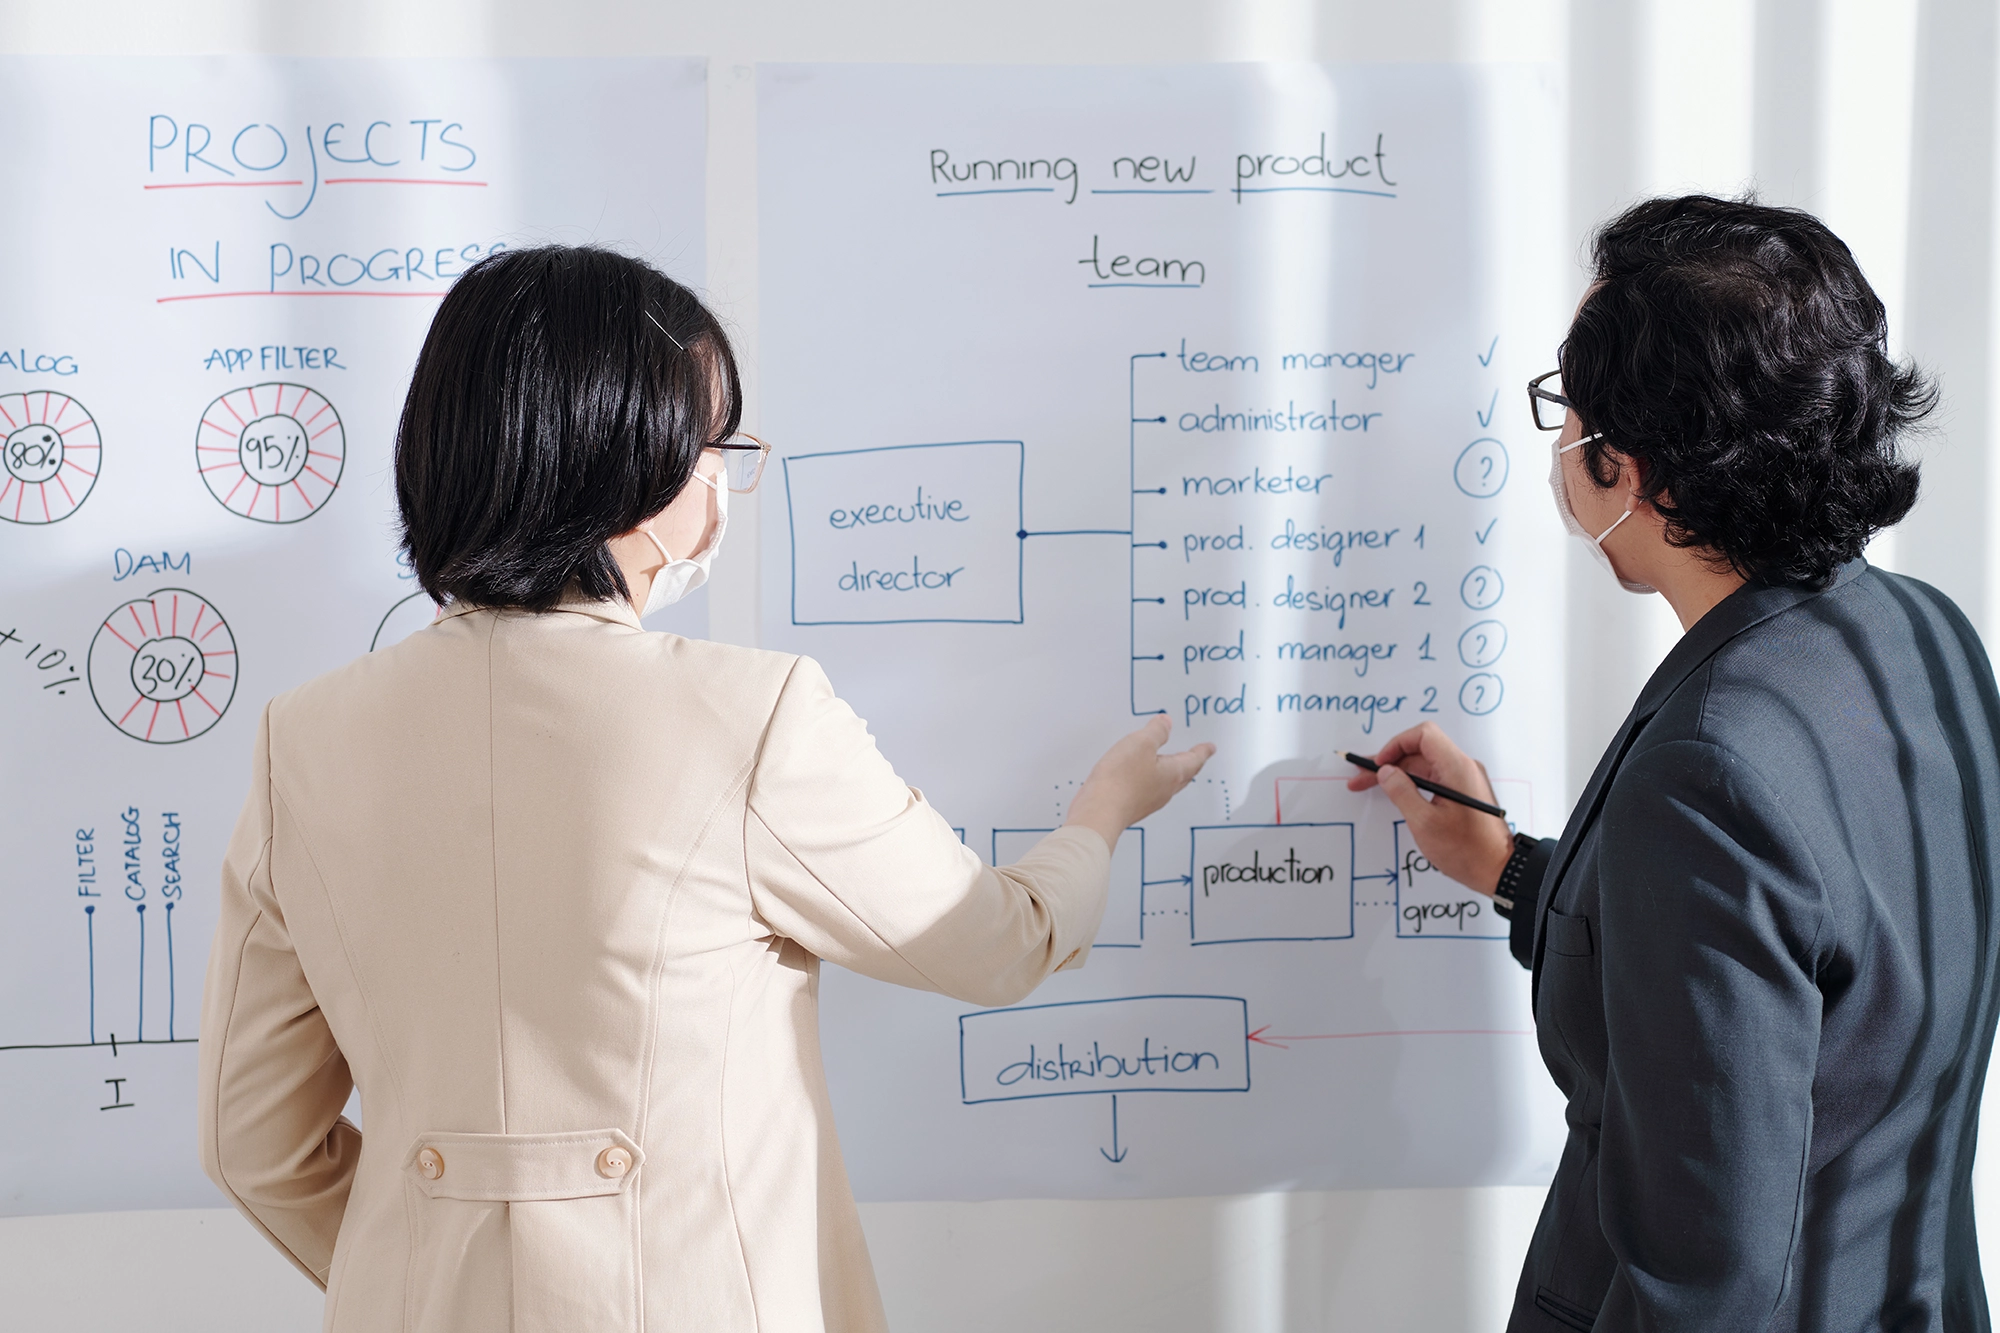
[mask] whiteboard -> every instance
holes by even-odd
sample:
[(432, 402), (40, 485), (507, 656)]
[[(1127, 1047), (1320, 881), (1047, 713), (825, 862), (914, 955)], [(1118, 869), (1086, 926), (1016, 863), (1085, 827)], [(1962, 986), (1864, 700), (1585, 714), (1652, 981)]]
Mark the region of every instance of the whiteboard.
[[(694, 60), (478, 61), (35, 57), (0, 61), (0, 172), (9, 182), (0, 273), (0, 710), (4, 929), (0, 929), (0, 1214), (217, 1204), (195, 1154), (195, 1044), (220, 859), (242, 802), (259, 709), (274, 694), (426, 624), (433, 610), (397, 558), (390, 454), (407, 376), (440, 294), (468, 263), (498, 247), (547, 241), (608, 243), (649, 258), (683, 281), (699, 283), (703, 253), (704, 65)], [(703, 598), (653, 626), (705, 632)]]
[(1181, 742), (1213, 740), (1221, 751), (1196, 786), (1120, 842), (1105, 925), (1087, 966), (998, 1011), (827, 971), (822, 990), (825, 1060), (850, 1172), (862, 1198), (1117, 1197), (1303, 1188), (1521, 1183), (1547, 1179), (1563, 1140), (1555, 1096), (1534, 1049), (1527, 986), (1490, 904), (1431, 871), (1380, 794), (1349, 795), (1337, 755), (1432, 717), (1487, 761), (1517, 828), (1553, 833), (1564, 818), (1561, 536), (1545, 486), (1550, 444), (1527, 423), (1522, 384), (1551, 365), (1566, 316), (1560, 99), (1552, 73), (1538, 68), (1254, 66), (1046, 68), (773, 65), (759, 71), (762, 419), (780, 457), (763, 500), (763, 642), (818, 658), (900, 768), (983, 855), (1006, 862), (1055, 825), (1098, 752), (1143, 716), (1166, 710)]

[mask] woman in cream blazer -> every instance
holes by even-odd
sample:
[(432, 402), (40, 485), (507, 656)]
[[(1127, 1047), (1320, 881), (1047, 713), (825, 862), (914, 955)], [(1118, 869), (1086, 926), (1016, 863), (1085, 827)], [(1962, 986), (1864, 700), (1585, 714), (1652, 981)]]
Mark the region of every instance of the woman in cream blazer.
[[(500, 254), (471, 270), (444, 300), (415, 371), (397, 442), (398, 497), (413, 565), (445, 609), (432, 627), (272, 700), (258, 729), (250, 794), (226, 859), (201, 1032), (201, 1150), (206, 1170), (278, 1248), (327, 1292), (330, 1330), (873, 1330), (885, 1325), (828, 1107), (815, 1018), (819, 961), (983, 1005), (1018, 1001), (1054, 970), (1082, 965), (1104, 908), (1111, 841), (1187, 783), (1208, 751), (1162, 756), (1163, 720), (1114, 745), (1079, 794), (1068, 823), (1012, 867), (988, 868), (882, 756), (812, 660), (644, 631), (639, 615), (700, 581), (725, 527), (728, 484), (754, 484), (762, 447), (740, 448), (737, 375), (723, 330), (691, 294), (641, 263), (602, 251), (554, 247)], [(366, 1135), (341, 1114), (358, 1087)]]

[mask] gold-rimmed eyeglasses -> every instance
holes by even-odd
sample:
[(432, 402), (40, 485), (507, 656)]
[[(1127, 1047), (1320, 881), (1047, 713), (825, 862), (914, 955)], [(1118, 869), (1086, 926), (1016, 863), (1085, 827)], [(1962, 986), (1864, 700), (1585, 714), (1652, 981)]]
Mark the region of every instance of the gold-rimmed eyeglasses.
[(760, 481), (770, 450), (770, 445), (748, 433), (740, 433), (729, 439), (705, 446), (723, 455), (723, 474), (727, 488), (733, 493), (747, 493), (754, 490)]

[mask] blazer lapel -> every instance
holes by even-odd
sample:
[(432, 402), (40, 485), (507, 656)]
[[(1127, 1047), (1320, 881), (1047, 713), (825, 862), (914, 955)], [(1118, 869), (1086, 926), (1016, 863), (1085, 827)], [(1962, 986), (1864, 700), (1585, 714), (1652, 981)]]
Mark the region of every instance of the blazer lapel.
[(1653, 674), (1596, 768), (1572, 812), (1544, 880), (1538, 902), (1532, 962), (1531, 1000), (1538, 997), (1547, 913), (1582, 838), (1595, 823), (1615, 775), (1640, 731), (1690, 675), (1735, 637), (1778, 614), (1850, 582), (1867, 568), (1866, 561), (1858, 558), (1842, 566), (1827, 589), (1820, 591), (1747, 583), (1716, 606), (1683, 636)]

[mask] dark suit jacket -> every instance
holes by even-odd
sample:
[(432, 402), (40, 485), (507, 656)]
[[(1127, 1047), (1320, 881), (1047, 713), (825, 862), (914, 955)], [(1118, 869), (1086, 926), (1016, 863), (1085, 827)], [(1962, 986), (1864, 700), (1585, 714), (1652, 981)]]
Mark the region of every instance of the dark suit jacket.
[(1542, 1057), (1568, 1099), (1569, 1140), (1528, 1253), (1510, 1330), (1987, 1330), (1989, 1322), (1975, 1239), (1970, 1181), (1981, 1091), (2000, 1001), (2000, 942), (1992, 877), (2000, 834), (2000, 707), (1988, 658), (1961, 612), (1931, 587), (1852, 562), (1823, 594), (1750, 584), (1698, 621), (1654, 675), (1584, 791), (1559, 844), (1543, 843), (1539, 902), (1516, 901), (1513, 950), (1532, 970)]

